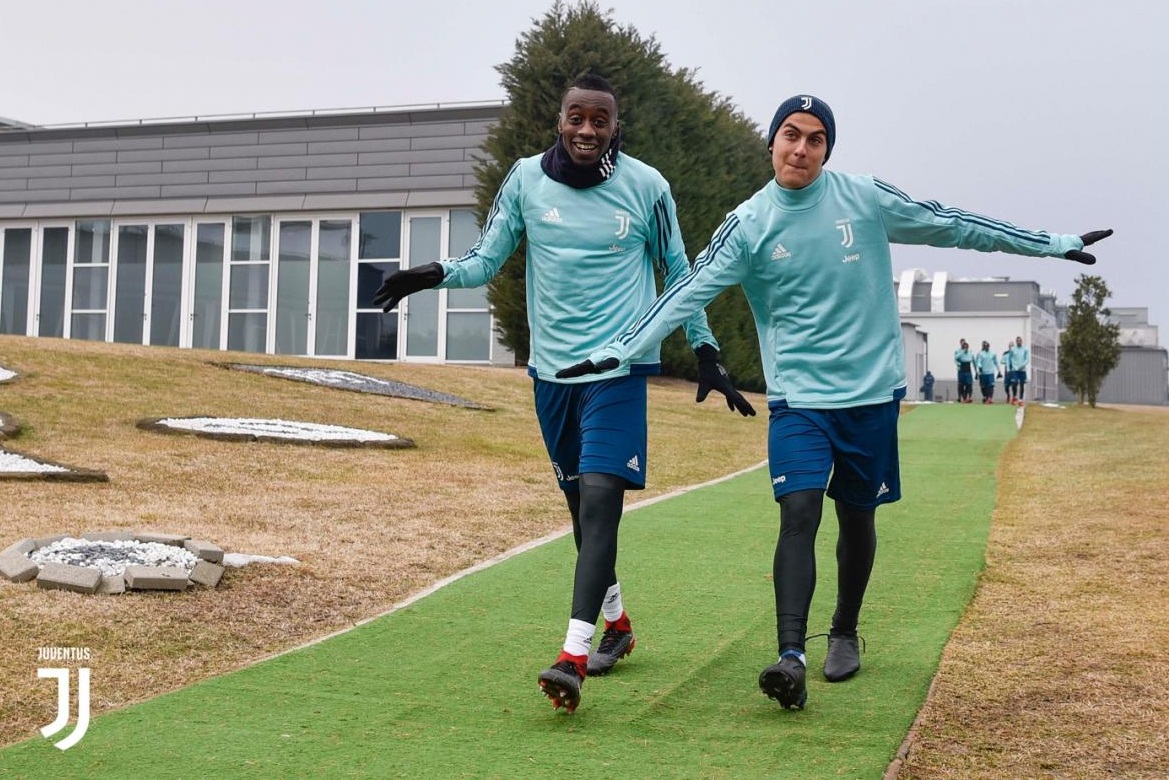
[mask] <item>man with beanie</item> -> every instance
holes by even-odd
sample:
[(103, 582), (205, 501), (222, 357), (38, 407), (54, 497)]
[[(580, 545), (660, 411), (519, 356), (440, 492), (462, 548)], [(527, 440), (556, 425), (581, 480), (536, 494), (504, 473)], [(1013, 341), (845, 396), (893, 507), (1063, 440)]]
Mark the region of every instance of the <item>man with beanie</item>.
[(815, 544), (825, 492), (833, 500), (839, 528), (837, 548), (837, 597), (822, 674), (830, 683), (848, 679), (860, 670), (858, 619), (876, 553), (875, 508), (901, 498), (896, 423), (906, 388), (906, 372), (890, 250), (891, 242), (1065, 258), (1091, 265), (1096, 259), (1082, 249), (1112, 233), (1111, 229), (1078, 236), (1032, 231), (932, 202), (918, 202), (872, 175), (852, 175), (823, 170), (836, 141), (836, 122), (828, 105), (812, 95), (797, 95), (779, 104), (766, 137), (776, 177), (728, 215), (683, 281), (664, 291), (640, 319), (611, 344), (561, 374), (595, 373), (619, 376), (632, 356), (657, 343), (730, 284), (743, 287), (755, 321), (769, 400), (769, 467), (773, 494), (780, 507), (780, 530), (773, 565), (779, 660), (763, 669), (757, 681), (762, 691), (785, 708), (803, 708), (807, 699), (805, 646), (810, 605), (816, 583)]
[[(544, 153), (517, 161), (505, 177), (475, 246), (461, 257), (390, 274), (373, 299), (388, 312), (405, 296), (428, 288), (468, 288), (488, 284), (526, 236), (527, 313), (531, 340), (528, 373), (533, 378), (536, 414), (556, 478), (569, 506), (577, 552), (571, 614), (563, 647), (554, 664), (538, 674), (538, 685), (555, 707), (575, 712), (585, 676), (606, 674), (636, 643), (615, 571), (618, 529), (626, 489), (643, 490), (647, 466), (646, 375), (660, 373), (658, 342), (631, 356), (631, 368), (619, 376), (560, 379), (555, 372), (612, 340), (631, 325), (656, 296), (654, 268), (661, 270), (668, 289), (690, 270), (669, 185), (657, 170), (620, 151), (617, 97), (607, 79), (590, 74), (577, 79), (562, 95), (556, 142)], [(719, 361), (718, 348), (701, 307), (680, 323), (699, 360), (698, 402), (714, 389), (725, 395), (728, 407), (746, 416), (756, 412), (734, 388)], [(589, 652), (600, 613), (605, 617), (603, 635), (594, 653)]]

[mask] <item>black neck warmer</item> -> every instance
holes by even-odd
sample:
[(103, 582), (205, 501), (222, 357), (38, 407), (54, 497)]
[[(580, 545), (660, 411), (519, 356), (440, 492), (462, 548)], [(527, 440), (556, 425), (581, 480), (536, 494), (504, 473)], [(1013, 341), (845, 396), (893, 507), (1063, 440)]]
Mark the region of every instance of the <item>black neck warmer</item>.
[(609, 148), (597, 163), (585, 166), (579, 165), (573, 161), (564, 146), (562, 137), (558, 137), (555, 143), (542, 155), (541, 166), (546, 175), (556, 181), (577, 189), (583, 189), (595, 186), (610, 178), (615, 171), (620, 143), (620, 129), (611, 138)]

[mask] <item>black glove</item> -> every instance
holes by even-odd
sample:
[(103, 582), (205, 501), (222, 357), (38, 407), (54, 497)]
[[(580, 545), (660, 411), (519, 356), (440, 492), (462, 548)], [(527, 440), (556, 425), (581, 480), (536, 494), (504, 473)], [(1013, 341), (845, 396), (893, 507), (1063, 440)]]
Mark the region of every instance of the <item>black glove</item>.
[(588, 374), (602, 373), (617, 368), (620, 362), (617, 358), (610, 357), (603, 360), (598, 364), (594, 364), (592, 360), (586, 360), (559, 371), (554, 376), (559, 379), (573, 378)]
[(385, 279), (373, 298), (373, 305), (381, 307), (384, 312), (388, 312), (394, 308), (402, 298), (419, 291), (433, 288), (442, 282), (445, 274), (443, 267), (437, 261), (419, 267), (395, 272)]
[[(1080, 250), (1070, 250), (1064, 254), (1065, 259), (1072, 260), (1087, 265), (1095, 264), (1096, 258), (1093, 254), (1087, 253)], [(1113, 234), (1113, 229), (1092, 231), (1082, 235), (1081, 239), (1085, 247), (1093, 244)]]
[(698, 384), (696, 402), (703, 402), (711, 390), (716, 390), (725, 395), (728, 409), (737, 410), (744, 416), (754, 416), (756, 412), (749, 402), (735, 389), (726, 370), (719, 361), (719, 353), (712, 345), (703, 343), (695, 351), (698, 361)]

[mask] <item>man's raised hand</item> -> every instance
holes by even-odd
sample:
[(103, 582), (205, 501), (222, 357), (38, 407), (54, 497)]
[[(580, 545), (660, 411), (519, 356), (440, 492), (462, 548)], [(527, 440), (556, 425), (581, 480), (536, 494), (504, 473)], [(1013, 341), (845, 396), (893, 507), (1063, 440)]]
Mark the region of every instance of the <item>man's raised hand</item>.
[[(1095, 255), (1079, 250), (1070, 250), (1063, 255), (1067, 259), (1087, 265), (1095, 264), (1096, 260)], [(1085, 247), (1089, 246), (1114, 234), (1112, 229), (1093, 231), (1081, 235), (1081, 239)]]

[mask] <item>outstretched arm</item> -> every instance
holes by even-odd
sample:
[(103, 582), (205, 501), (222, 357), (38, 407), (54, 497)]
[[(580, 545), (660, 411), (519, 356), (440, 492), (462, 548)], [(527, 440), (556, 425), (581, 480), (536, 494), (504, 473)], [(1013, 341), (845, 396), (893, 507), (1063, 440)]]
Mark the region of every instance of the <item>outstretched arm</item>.
[(396, 272), (387, 277), (373, 298), (373, 303), (388, 313), (405, 297), (422, 290), (438, 287), (463, 288), (478, 287), (488, 282), (515, 250), (524, 231), (520, 183), (520, 163), (516, 162), (501, 185), (477, 243), (460, 258), (436, 262)]
[(938, 247), (953, 247), (986, 252), (1003, 252), (1038, 257), (1060, 257), (1086, 264), (1095, 264), (1096, 257), (1082, 249), (1112, 234), (1112, 229), (1093, 231), (1082, 235), (1049, 233), (1045, 231), (1032, 231), (986, 216), (950, 207), (935, 201), (917, 202), (892, 185), (874, 177), (878, 201), (889, 240), (895, 243), (928, 245)]

